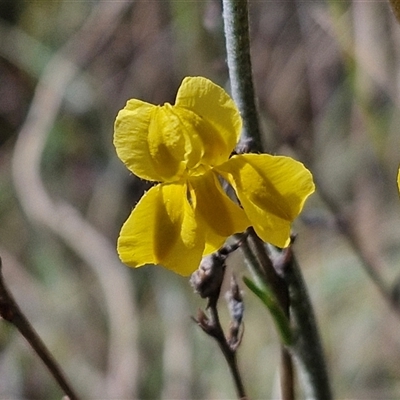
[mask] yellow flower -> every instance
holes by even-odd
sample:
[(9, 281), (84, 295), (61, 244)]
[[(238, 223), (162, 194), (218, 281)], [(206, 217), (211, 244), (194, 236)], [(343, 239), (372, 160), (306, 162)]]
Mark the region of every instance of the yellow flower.
[[(262, 239), (279, 247), (285, 247), (289, 244), (290, 224), (300, 213), (306, 199), (314, 190), (312, 175), (302, 164), (288, 157), (274, 156), (263, 154), (249, 154), (230, 156), (239, 139), (242, 122), (234, 102), (222, 88), (202, 77), (189, 77), (184, 79), (178, 91), (175, 105), (156, 106), (139, 100), (130, 100), (124, 109), (119, 112), (115, 124), (114, 143), (118, 156), (134, 174), (143, 179), (160, 182), (144, 194), (122, 227), (118, 241), (118, 253), (123, 262), (132, 267), (139, 267), (146, 264), (159, 264), (182, 275), (189, 275), (197, 268), (202, 257), (220, 248), (228, 237), (235, 233), (242, 232), (251, 225)], [(221, 185), (221, 177), (234, 188), (241, 205), (237, 204), (226, 195)]]

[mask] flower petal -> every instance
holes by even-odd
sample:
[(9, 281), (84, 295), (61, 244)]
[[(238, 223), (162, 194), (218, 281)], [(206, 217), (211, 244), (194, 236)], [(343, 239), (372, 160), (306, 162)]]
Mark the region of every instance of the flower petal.
[(134, 174), (144, 179), (155, 181), (171, 181), (178, 180), (186, 166), (185, 157), (185, 137), (178, 131), (181, 126), (180, 119), (172, 113), (170, 105), (160, 107), (138, 100), (130, 100), (124, 109), (119, 112), (115, 122), (114, 143), (119, 157)]
[(175, 104), (176, 107), (181, 107), (192, 111), (202, 118), (203, 123), (197, 130), (202, 139), (205, 150), (204, 157), (204, 163), (210, 165), (218, 165), (227, 160), (237, 143), (241, 132), (242, 121), (238, 110), (235, 104), (228, 94), (219, 86), (207, 79), (202, 77), (187, 77), (183, 81), (178, 91)]
[(400, 169), (399, 167), (397, 178), (397, 184), (399, 192), (400, 192)]
[(204, 255), (208, 254), (217, 250), (221, 247), (227, 238), (235, 233), (242, 232), (251, 224), (243, 210), (228, 197), (224, 192), (217, 177), (214, 172), (210, 171), (199, 177), (190, 180), (189, 185), (191, 190), (192, 200), (194, 206), (196, 219), (204, 231), (206, 244)]
[(275, 156), (264, 154), (247, 154), (235, 156), (216, 169), (224, 178), (228, 180), (235, 189), (241, 203), (256, 232), (263, 240), (279, 247), (286, 247), (290, 241), (290, 224), (300, 213), (307, 198), (315, 189), (311, 173), (305, 168), (303, 164), (289, 157)]
[(204, 237), (195, 220), (193, 211), (187, 199), (187, 185), (173, 184), (162, 184), (151, 188), (141, 199), (121, 229), (117, 249), (122, 262), (132, 267), (138, 267), (148, 264), (159, 264), (181, 275), (187, 276), (197, 269), (200, 263), (204, 248)]

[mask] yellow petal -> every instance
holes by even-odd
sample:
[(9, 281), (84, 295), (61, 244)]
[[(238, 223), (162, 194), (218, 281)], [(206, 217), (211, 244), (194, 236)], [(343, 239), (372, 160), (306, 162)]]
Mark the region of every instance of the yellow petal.
[(238, 110), (235, 104), (228, 94), (219, 86), (207, 79), (202, 77), (187, 77), (183, 81), (178, 91), (175, 106), (189, 110), (200, 116), (203, 122), (198, 128), (197, 131), (201, 138), (205, 149), (204, 158), (204, 163), (210, 165), (218, 165), (227, 160), (237, 143), (241, 132), (242, 121)]
[(290, 241), (290, 224), (300, 213), (307, 198), (315, 189), (311, 173), (306, 169), (302, 163), (296, 161), (289, 157), (277, 156), (262, 154), (248, 154), (235, 156), (217, 169), (233, 186), (242, 205), (256, 232), (263, 240), (279, 247), (286, 247)]
[(114, 143), (118, 156), (134, 174), (144, 179), (155, 181), (177, 181), (185, 168), (185, 139), (179, 131), (180, 119), (170, 112), (171, 106), (160, 107), (137, 100), (130, 100), (124, 109), (119, 112), (115, 122)]
[(400, 191), (400, 169), (399, 167), (397, 178), (397, 182), (399, 193)]
[(204, 231), (206, 243), (204, 254), (208, 254), (217, 250), (221, 247), (227, 238), (235, 233), (243, 232), (250, 224), (249, 220), (242, 209), (229, 198), (224, 192), (215, 174), (211, 170), (205, 174), (199, 177), (190, 180), (189, 185), (191, 189), (192, 202), (195, 210), (196, 219)]
[(187, 276), (199, 267), (204, 248), (204, 237), (197, 225), (194, 217), (194, 213), (187, 199), (187, 186), (182, 184), (162, 184), (151, 188), (141, 199), (121, 229), (117, 249), (122, 262), (132, 267), (138, 267), (148, 264), (159, 264), (181, 275)]

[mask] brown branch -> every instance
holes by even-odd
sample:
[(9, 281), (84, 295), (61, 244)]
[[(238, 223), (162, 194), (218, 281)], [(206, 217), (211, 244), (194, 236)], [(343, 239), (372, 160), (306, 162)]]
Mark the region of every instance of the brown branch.
[(209, 306), (210, 317), (207, 317), (200, 309), (198, 316), (195, 320), (205, 333), (214, 338), (222, 352), (227, 363), (234, 381), (238, 399), (247, 399), (247, 397), (242, 379), (238, 367), (236, 353), (237, 346), (231, 347), (226, 338), (220, 322), (217, 306), (217, 302), (212, 302)]
[(128, 269), (122, 268), (114, 247), (106, 237), (87, 221), (75, 207), (65, 201), (53, 199), (46, 187), (41, 175), (41, 163), (47, 140), (58, 114), (68, 86), (112, 35), (131, 2), (98, 2), (84, 24), (51, 59), (40, 77), (26, 118), (21, 128), (15, 145), (12, 163), (13, 181), (18, 199), (24, 211), (31, 222), (42, 225), (62, 239), (92, 270), (102, 290), (105, 301), (105, 308), (108, 318), (109, 333), (107, 363), (102, 391), (109, 396), (123, 398), (134, 397), (137, 390), (137, 381), (138, 365), (136, 310), (133, 292), (135, 287), (129, 283)]
[(4, 280), (2, 272), (2, 262), (0, 257), (0, 315), (2, 318), (15, 326), (21, 334), (27, 341), (46, 366), (60, 387), (71, 400), (78, 400), (79, 398), (65, 376), (61, 368), (56, 361), (28, 320), (19, 307), (7, 286)]

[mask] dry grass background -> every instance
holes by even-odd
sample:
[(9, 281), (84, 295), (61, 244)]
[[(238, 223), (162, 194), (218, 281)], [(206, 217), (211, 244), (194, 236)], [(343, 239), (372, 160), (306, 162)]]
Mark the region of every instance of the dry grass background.
[[(187, 280), (153, 266), (134, 271), (120, 265), (115, 254), (115, 242), (120, 226), (147, 185), (131, 175), (116, 158), (112, 144), (113, 120), (128, 98), (134, 97), (155, 103), (171, 102), (183, 76), (203, 75), (226, 87), (227, 81), (220, 1), (27, 1), (0, 1), (0, 249), (5, 277), (24, 310), (83, 397), (97, 399), (234, 399), (230, 376), (215, 343), (203, 335), (189, 318), (204, 303), (193, 294)], [(252, 50), (255, 83), (264, 132), (265, 147), (272, 153), (289, 154), (303, 161), (313, 172), (319, 189), (294, 227), (299, 236), (295, 246), (315, 305), (336, 399), (395, 399), (400, 397), (400, 314), (392, 309), (371, 278), (378, 276), (388, 294), (400, 291), (400, 204), (395, 181), (400, 158), (400, 29), (385, 1), (250, 1)], [(273, 325), (265, 309), (246, 292), (245, 337), (238, 357), (251, 399), (274, 399), (279, 348)], [(0, 324), (0, 399), (55, 399), (62, 395), (39, 360), (13, 328)], [(239, 253), (230, 258), (230, 268), (238, 275), (245, 273)]]

